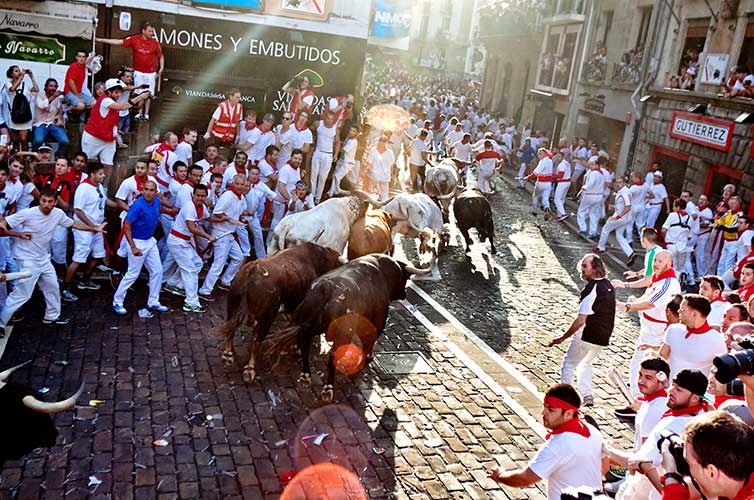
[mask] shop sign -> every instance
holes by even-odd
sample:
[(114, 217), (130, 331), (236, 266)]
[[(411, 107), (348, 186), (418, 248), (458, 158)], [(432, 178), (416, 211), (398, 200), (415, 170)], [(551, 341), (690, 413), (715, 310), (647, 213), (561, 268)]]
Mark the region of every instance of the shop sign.
[(676, 112), (673, 116), (669, 135), (674, 138), (702, 145), (726, 152), (730, 150), (733, 135), (734, 123), (732, 122), (688, 113)]
[(604, 113), (605, 105), (605, 101), (594, 98), (586, 99), (583, 106), (585, 110), (601, 114)]
[(408, 37), (411, 23), (411, 3), (406, 0), (375, 0), (375, 5), (374, 20), (370, 36), (377, 38), (383, 38), (387, 39)]
[(64, 45), (52, 38), (24, 35), (16, 35), (5, 33), (0, 33), (0, 47), (2, 47), (4, 57), (10, 59), (56, 64), (65, 61), (66, 49)]

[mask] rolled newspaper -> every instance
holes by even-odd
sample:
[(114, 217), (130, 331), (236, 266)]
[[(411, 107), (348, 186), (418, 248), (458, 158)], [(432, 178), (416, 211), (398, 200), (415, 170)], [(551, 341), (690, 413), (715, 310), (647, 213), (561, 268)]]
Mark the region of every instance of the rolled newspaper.
[(624, 381), (622, 377), (618, 372), (617, 369), (613, 368), (608, 372), (608, 377), (612, 384), (619, 390), (622, 395), (627, 401), (629, 405), (636, 403), (636, 399), (632, 395), (630, 390)]
[(22, 272), (18, 272), (6, 273), (5, 276), (6, 281), (12, 281), (14, 280), (28, 278), (32, 276), (32, 273), (24, 271)]

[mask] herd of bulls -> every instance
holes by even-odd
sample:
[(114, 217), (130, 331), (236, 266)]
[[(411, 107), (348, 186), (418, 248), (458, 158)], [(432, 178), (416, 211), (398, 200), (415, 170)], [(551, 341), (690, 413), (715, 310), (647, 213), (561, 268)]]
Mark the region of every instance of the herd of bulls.
[[(255, 379), (261, 359), (272, 360), (296, 347), (301, 354), (302, 368), (301, 382), (310, 382), (309, 354), (313, 340), (323, 333), (332, 345), (328, 360), (328, 374), (322, 393), (323, 400), (332, 400), (335, 369), (349, 374), (361, 370), (371, 356), (376, 342), (385, 327), (390, 303), (405, 298), (406, 281), (414, 274), (429, 274), (441, 249), (448, 243), (449, 235), (444, 228), (452, 204), (455, 218), (468, 250), (471, 243), (469, 229), (476, 228), (480, 241), (488, 240), (494, 255), (494, 230), (491, 207), (485, 196), (474, 186), (472, 175), (468, 186), (461, 190), (459, 170), (453, 161), (446, 160), (426, 170), (425, 193), (402, 193), (378, 205), (365, 193), (356, 191), (326, 200), (311, 210), (286, 217), (275, 229), (269, 243), (268, 257), (244, 264), (234, 281), (227, 300), (227, 319), (216, 331), (226, 339), (222, 359), (227, 367), (233, 366), (235, 359), (233, 341), (236, 330), (244, 326), (251, 330), (249, 360), (243, 370), (244, 381), (251, 382)], [(428, 269), (419, 269), (391, 257), (396, 234), (419, 239), (419, 253), (431, 253), (433, 257)], [(272, 330), (272, 326), (279, 314), (289, 326)]]

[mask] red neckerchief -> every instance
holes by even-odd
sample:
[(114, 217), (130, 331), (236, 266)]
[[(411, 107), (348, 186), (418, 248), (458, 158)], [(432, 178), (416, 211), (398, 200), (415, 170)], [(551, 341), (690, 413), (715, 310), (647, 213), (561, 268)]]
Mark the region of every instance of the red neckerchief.
[(257, 127), (256, 123), (253, 123), (251, 127), (250, 129), (248, 125), (248, 124), (249, 123), (245, 121), (244, 123), (244, 127), (246, 131), (250, 131), (256, 128), (258, 128)]
[(691, 415), (703, 411), (707, 410), (706, 404), (700, 404), (698, 405), (692, 406), (680, 409), (668, 409), (664, 414), (663, 412), (662, 418), (672, 416), (676, 417), (678, 416)]
[(237, 191), (235, 187), (236, 186), (231, 185), (228, 190), (230, 191), (237, 196), (238, 199), (240, 200), (242, 196), (242, 194)]
[(687, 332), (684, 338), (687, 338), (693, 335), (703, 334), (709, 332), (711, 328), (706, 320), (701, 326), (697, 328), (689, 327), (687, 325)]
[(196, 187), (195, 186), (195, 184), (189, 179), (188, 178), (185, 182), (185, 184), (187, 184), (192, 188)]
[(754, 496), (754, 472), (743, 485), (743, 486), (732, 500), (751, 500)]
[(294, 166), (289, 159), (286, 164), (292, 167), (294, 170), (298, 170), (298, 167)]
[(295, 129), (300, 132), (305, 130), (309, 127), (305, 124), (303, 128), (299, 128), (297, 123), (295, 124), (294, 125)]
[(261, 178), (251, 184), (252, 189), (253, 188), (261, 182)]
[(182, 185), (189, 181), (187, 180), (189, 179), (184, 180), (180, 180), (180, 179), (174, 176), (171, 178), (177, 182)]
[(86, 183), (98, 189), (99, 189), (99, 185), (92, 182), (91, 177), (91, 175), (84, 180), (84, 183)]
[(266, 159), (264, 160), (272, 167), (275, 172), (277, 172), (278, 168), (276, 162), (271, 162)]
[(688, 215), (686, 211), (682, 210), (678, 210), (680, 211), (678, 212), (680, 216), (684, 216)]
[(718, 302), (722, 302), (727, 303), (728, 301), (721, 295), (709, 302), (711, 303)]
[(197, 213), (198, 219), (202, 219), (203, 217), (204, 209), (204, 205), (202, 204), (198, 204), (195, 202), (194, 201), (194, 205)]
[(708, 202), (707, 204), (701, 205), (701, 204), (697, 206), (698, 211), (701, 211), (705, 209), (709, 206)]
[(467, 144), (469, 143), (469, 139), (468, 141), (465, 137), (464, 139), (462, 139), (461, 143), (463, 144)]
[(6, 187), (6, 183), (2, 183), (4, 184), (0, 185), (0, 191), (3, 191)]
[(643, 395), (638, 397), (637, 400), (640, 401), (646, 402), (648, 403), (658, 398), (663, 397), (667, 397), (667, 393), (665, 389), (661, 389), (649, 395)]
[(644, 181), (640, 179), (641, 180), (635, 181), (635, 183), (634, 184), (638, 186), (642, 186), (644, 185)]
[(576, 417), (554, 429), (546, 435), (546, 440), (548, 440), (554, 435), (570, 432), (575, 433), (582, 436), (586, 438), (590, 438), (590, 432), (587, 426), (576, 416)]
[(675, 272), (673, 268), (671, 268), (666, 271), (658, 276), (653, 275), (652, 278), (651, 284), (653, 284), (659, 281), (670, 278), (676, 278), (676, 276)]
[(206, 155), (205, 153), (204, 158), (204, 160), (209, 164), (212, 166), (214, 160), (210, 160)]
[(138, 176), (134, 175), (134, 177), (136, 184), (136, 188), (139, 193), (141, 193), (143, 189), (144, 184), (149, 180), (147, 175), (146, 177), (145, 175), (142, 179)]
[(14, 178), (9, 176), (7, 179), (7, 181), (12, 183), (15, 184), (18, 180), (17, 176), (16, 178)]

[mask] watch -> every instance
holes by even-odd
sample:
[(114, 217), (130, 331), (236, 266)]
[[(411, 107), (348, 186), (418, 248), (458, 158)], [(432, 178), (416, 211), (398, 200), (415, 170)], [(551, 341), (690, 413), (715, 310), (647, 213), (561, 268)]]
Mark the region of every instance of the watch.
[(631, 304), (630, 303), (626, 303), (625, 306), (625, 308), (627, 312), (630, 311)]
[(674, 480), (678, 483), (682, 485), (686, 484), (685, 483), (683, 476), (677, 472), (667, 472), (662, 476), (661, 480), (661, 484), (664, 486), (666, 482), (666, 480), (670, 478)]

